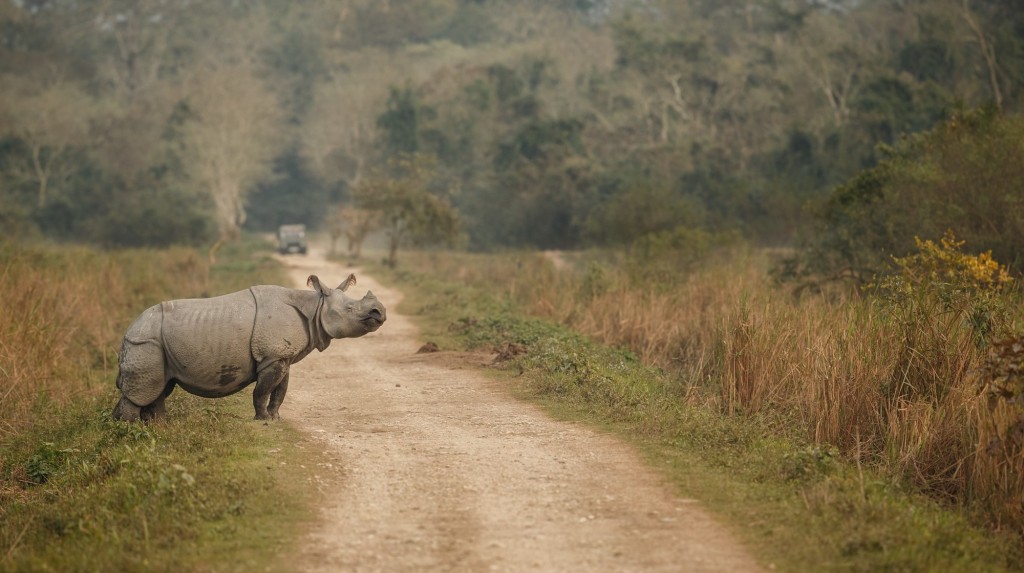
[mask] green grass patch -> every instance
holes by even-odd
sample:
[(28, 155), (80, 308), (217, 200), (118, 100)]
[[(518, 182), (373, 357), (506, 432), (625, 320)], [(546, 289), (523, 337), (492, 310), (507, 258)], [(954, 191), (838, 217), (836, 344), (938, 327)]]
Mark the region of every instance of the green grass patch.
[(540, 403), (555, 417), (585, 422), (613, 432), (632, 443), (652, 465), (667, 476), (685, 497), (697, 498), (733, 528), (763, 564), (789, 571), (855, 570), (860, 571), (1010, 571), (1024, 567), (1019, 537), (998, 534), (976, 524), (956, 507), (946, 507), (900, 483), (853, 464), (831, 450), (801, 440), (798, 433), (779, 426), (778, 417), (728, 416), (690, 397), (715, 381), (683, 379), (645, 365), (629, 352), (600, 345), (562, 326), (522, 315), (510, 301), (496, 298), (486, 290), (425, 274), (374, 268), (374, 275), (403, 289), (407, 295), (400, 309), (418, 318), (426, 338), (446, 349), (493, 347), (508, 341), (526, 345), (527, 353), (507, 362), (500, 373), (514, 395)]
[[(288, 571), (297, 540), (310, 520), (317, 497), (312, 468), (303, 459), (304, 437), (286, 422), (254, 422), (250, 391), (215, 400), (198, 398), (178, 389), (167, 399), (167, 423), (142, 424), (112, 421), (111, 412), (116, 400), (116, 357), (112, 365), (96, 364), (72, 370), (85, 379), (63, 381), (75, 398), (60, 395), (60, 380), (53, 381), (22, 409), (11, 409), (25, 417), (0, 437), (0, 571)], [(222, 249), (218, 264), (210, 268), (199, 254), (165, 258), (158, 252), (89, 253), (99, 270), (120, 269), (125, 261), (133, 263), (129, 276), (111, 284), (132, 283), (110, 301), (111, 321), (125, 325), (147, 306), (160, 299), (218, 295), (261, 283), (285, 284), (286, 276), (270, 256), (270, 246), (255, 240)], [(61, 253), (53, 251), (43, 257), (29, 256), (34, 265), (59, 267), (65, 262)], [(122, 331), (118, 335), (98, 334), (115, 357)], [(69, 361), (89, 355), (72, 348), (64, 350)]]
[(294, 535), (308, 517), (310, 500), (308, 476), (298, 458), (300, 436), (285, 423), (263, 424), (252, 420), (251, 407), (244, 393), (223, 400), (206, 400), (183, 394), (170, 405), (167, 424), (117, 423), (110, 418), (111, 395), (95, 396), (83, 404), (62, 408), (61, 415), (13, 441), (4, 457), (2, 545), (5, 551), (4, 567), (19, 571), (219, 571), (288, 570), (281, 558), (294, 542)]

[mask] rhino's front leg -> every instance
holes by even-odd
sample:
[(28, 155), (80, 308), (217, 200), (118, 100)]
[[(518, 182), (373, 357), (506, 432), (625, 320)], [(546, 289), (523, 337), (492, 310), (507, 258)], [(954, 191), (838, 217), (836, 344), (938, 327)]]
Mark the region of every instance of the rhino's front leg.
[[(255, 411), (255, 420), (268, 420), (273, 418), (268, 410), (268, 403), (278, 387), (287, 380), (288, 372), (288, 364), (283, 362), (276, 362), (264, 368), (257, 376), (257, 383), (253, 393), (253, 403)], [(284, 392), (281, 393), (279, 398), (283, 401)], [(281, 406), (279, 401), (277, 407)], [(276, 414), (276, 407), (274, 413)]]

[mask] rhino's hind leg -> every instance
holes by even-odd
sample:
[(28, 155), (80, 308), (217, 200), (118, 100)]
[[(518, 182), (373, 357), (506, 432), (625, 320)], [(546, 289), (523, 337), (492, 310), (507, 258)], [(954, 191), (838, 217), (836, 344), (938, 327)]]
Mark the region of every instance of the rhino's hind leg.
[(284, 397), (284, 391), (280, 391), (279, 397), (273, 411), (273, 417), (268, 409), (272, 396), (282, 383), (287, 381), (289, 365), (283, 362), (275, 362), (262, 369), (257, 376), (257, 382), (253, 394), (253, 403), (255, 411), (255, 419), (260, 420), (276, 419), (277, 410)]
[(122, 397), (114, 411), (114, 418), (125, 420), (149, 420), (154, 418), (157, 410), (163, 411), (163, 400), (169, 392), (168, 382), (164, 378), (164, 359), (162, 347), (153, 341), (133, 342), (126, 337), (122, 345), (117, 382), (117, 387), (122, 391)]
[(279, 409), (284, 400), (288, 385), (289, 379), (289, 374), (286, 369), (283, 379), (271, 393), (267, 411), (272, 419), (279, 419)]
[(141, 419), (145, 421), (153, 420), (159, 422), (166, 421), (166, 412), (165, 401), (166, 397), (170, 395), (175, 386), (176, 382), (172, 379), (167, 385), (165, 390), (162, 395), (149, 405), (142, 408), (141, 415)]
[(162, 396), (153, 403), (141, 409), (141, 419), (144, 421), (151, 421), (151, 420), (160, 422), (165, 421), (166, 417), (165, 397)]
[(140, 420), (141, 416), (142, 408), (129, 400), (126, 397), (122, 396), (115, 407), (113, 414), (113, 418), (116, 420), (127, 421), (131, 422)]

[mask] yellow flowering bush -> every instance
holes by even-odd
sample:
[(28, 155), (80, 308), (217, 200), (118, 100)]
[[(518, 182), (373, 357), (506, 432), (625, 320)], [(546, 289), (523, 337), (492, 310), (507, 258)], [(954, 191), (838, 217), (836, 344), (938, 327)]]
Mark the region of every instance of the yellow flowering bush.
[(948, 230), (938, 243), (931, 240), (925, 240), (915, 237), (915, 242), (919, 252), (903, 257), (894, 257), (893, 260), (898, 270), (895, 281), (886, 286), (895, 286), (905, 293), (924, 288), (932, 288), (941, 285), (954, 289), (978, 293), (998, 291), (1012, 283), (1012, 278), (1007, 268), (993, 259), (990, 251), (975, 255), (962, 252), (965, 241), (957, 239), (952, 230)]
[(1009, 307), (1007, 295), (1014, 281), (1007, 267), (994, 260), (990, 251), (975, 255), (963, 251), (965, 241), (957, 239), (953, 231), (947, 231), (939, 241), (915, 239), (918, 251), (903, 257), (893, 257), (893, 273), (874, 285), (895, 313), (911, 326), (941, 315), (961, 316), (981, 343), (1004, 323)]
[(1014, 281), (1006, 267), (993, 260), (990, 253), (975, 255), (963, 251), (964, 243), (951, 232), (947, 232), (939, 241), (916, 239), (917, 252), (892, 259), (891, 273), (875, 286), (876, 301), (882, 314), (896, 330), (902, 343), (890, 390), (902, 400), (918, 399), (940, 400), (950, 392), (962, 386), (961, 382), (980, 352), (991, 346), (993, 340), (1009, 336), (1013, 333)]

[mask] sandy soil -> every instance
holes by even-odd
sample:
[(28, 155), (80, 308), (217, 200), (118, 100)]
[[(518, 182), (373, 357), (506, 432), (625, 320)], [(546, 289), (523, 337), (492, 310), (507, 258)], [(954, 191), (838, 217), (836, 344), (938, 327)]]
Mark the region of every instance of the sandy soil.
[[(315, 572), (484, 571), (756, 571), (760, 569), (744, 549), (693, 500), (681, 497), (621, 442), (577, 424), (554, 421), (536, 407), (510, 397), (501, 384), (479, 372), (492, 357), (473, 353), (416, 354), (423, 342), (409, 319), (395, 311), (402, 293), (381, 286), (355, 268), (359, 283), (348, 292), (360, 298), (369, 287), (388, 308), (388, 320), (379, 331), (360, 339), (335, 341), (324, 353), (314, 353), (291, 369), (291, 383), (280, 415), (314, 437), (310, 463), (317, 464), (317, 482), (326, 493), (321, 518), (295, 562), (295, 570)], [(297, 287), (303, 288), (310, 273), (335, 286), (352, 270), (326, 261), (315, 249), (307, 256), (282, 257)]]

